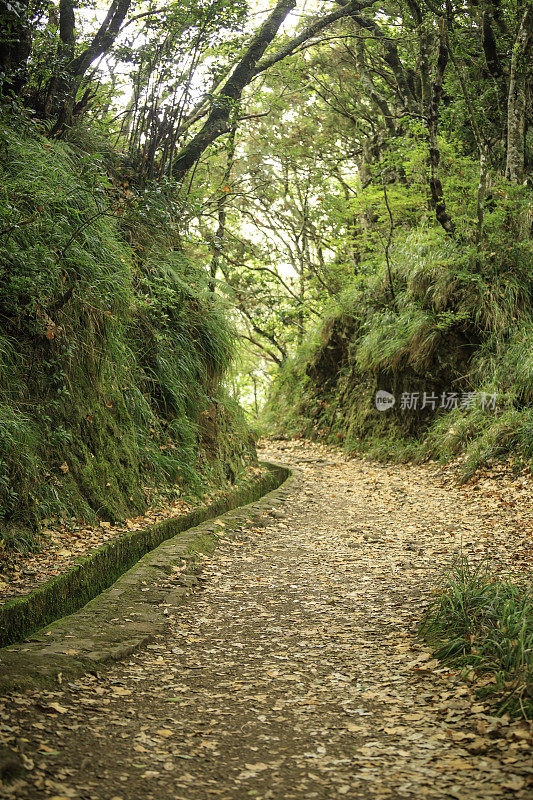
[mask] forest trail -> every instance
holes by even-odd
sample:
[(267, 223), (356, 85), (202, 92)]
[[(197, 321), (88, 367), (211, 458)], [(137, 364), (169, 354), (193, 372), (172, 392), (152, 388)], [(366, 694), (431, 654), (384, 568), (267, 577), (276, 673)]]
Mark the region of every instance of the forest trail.
[(459, 546), (481, 558), (488, 543), (495, 562), (506, 560), (513, 512), (493, 509), (499, 523), (485, 539), (491, 508), (479, 500), (472, 504), (458, 487), (444, 485), (433, 467), (371, 465), (315, 444), (271, 442), (262, 456), (295, 465), (303, 472), (301, 486), (283, 506), (260, 525), (243, 529), (237, 539), (224, 536), (216, 552), (203, 560), (203, 588), (188, 603), (168, 610), (172, 632), (99, 677), (86, 676), (53, 692), (19, 694), (2, 703), (2, 720), (27, 756), (25, 777), (0, 791), (5, 797), (94, 800), (266, 800), (326, 798), (452, 798), (472, 800), (531, 797), (527, 781), (533, 770), (524, 724), (493, 718), (488, 708), (475, 701), (469, 685), (435, 661), (415, 637), (415, 626), (443, 567)]

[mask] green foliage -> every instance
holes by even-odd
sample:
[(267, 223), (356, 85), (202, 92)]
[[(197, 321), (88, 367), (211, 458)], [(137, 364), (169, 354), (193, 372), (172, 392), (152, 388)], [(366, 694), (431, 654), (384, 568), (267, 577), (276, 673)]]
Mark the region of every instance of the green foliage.
[(398, 315), (390, 312), (378, 313), (372, 318), (371, 329), (358, 343), (356, 362), (361, 369), (394, 370), (404, 363), (413, 363), (416, 367), (423, 368), (431, 358), (440, 340), (440, 331), (439, 320), (420, 309), (409, 309)]
[[(533, 350), (533, 281), (531, 241), (519, 236), (528, 197), (521, 188), (507, 188), (498, 209), (487, 218), (483, 249), (465, 237), (473, 229), (466, 226), (464, 242), (451, 242), (439, 229), (422, 227), (398, 233), (389, 253), (395, 301), (391, 300), (387, 265), (382, 262), (374, 272), (341, 295), (338, 310), (324, 326), (321, 340), (305, 351), (301, 350), (282, 370), (274, 385), (265, 413), (277, 432), (301, 433), (341, 443), (349, 450), (361, 450), (379, 458), (450, 458), (466, 452), (461, 474), (466, 478), (493, 459), (515, 459), (517, 467), (533, 463), (533, 442), (531, 409), (533, 402), (532, 354)], [(435, 394), (439, 400), (435, 409), (401, 410), (399, 400), (403, 392)], [(479, 401), (446, 411), (439, 406), (442, 392), (474, 393)], [(396, 395), (396, 407), (380, 413), (373, 407), (376, 390), (384, 389)], [(497, 395), (496, 408), (482, 407), (479, 398)]]
[(36, 530), (38, 522), (35, 502), (32, 496), (39, 473), (39, 461), (38, 456), (40, 431), (32, 419), (24, 415), (7, 404), (1, 403), (0, 408), (0, 493), (2, 499), (2, 515), (11, 521), (10, 530), (2, 532), (7, 545), (22, 549), (33, 548), (32, 532)]
[[(221, 310), (206, 291), (206, 276), (179, 252), (172, 252), (165, 257), (160, 253), (147, 260), (138, 279), (133, 317), (127, 336), (136, 365), (135, 390), (130, 396), (131, 407), (136, 419), (149, 425), (141, 428), (143, 464), (156, 470), (159, 476), (171, 481), (185, 476), (190, 484), (195, 482), (195, 453), (197, 448), (199, 416), (213, 400), (218, 400), (218, 386), (231, 361), (233, 349), (234, 335)], [(183, 454), (188, 465), (184, 475)]]
[(312, 426), (311, 414), (302, 415), (303, 408), (307, 408), (309, 400), (308, 391), (311, 383), (305, 372), (305, 362), (298, 352), (296, 357), (287, 360), (275, 374), (269, 388), (269, 394), (261, 413), (260, 421), (265, 430), (272, 434), (282, 435), (288, 438), (300, 435), (310, 435)]
[[(0, 148), (5, 155), (0, 168), (0, 226), (4, 233), (0, 247), (0, 313), (3, 323), (0, 350), (1, 387), (0, 392), (0, 533), (11, 546), (34, 546), (41, 521), (54, 518), (117, 519), (139, 511), (158, 497), (205, 490), (206, 483), (224, 480), (224, 460), (236, 474), (254, 454), (238, 410), (225, 402), (221, 383), (232, 358), (234, 334), (224, 310), (206, 289), (205, 271), (193, 264), (172, 240), (172, 226), (164, 226), (165, 199), (142, 194), (139, 200), (121, 189), (120, 161), (103, 156), (98, 145), (90, 152), (63, 142), (48, 142), (37, 133), (14, 129), (4, 118), (0, 128)], [(134, 225), (134, 205), (142, 203), (146, 214), (142, 224)]]
[(468, 672), (472, 670), (490, 680), (482, 680), (481, 696), (491, 698), (500, 714), (506, 712), (530, 719), (533, 715), (533, 598), (531, 581), (525, 575), (521, 580), (498, 575), (487, 561), (476, 568), (463, 556), (459, 556), (446, 575), (437, 597), (428, 608), (420, 628), (421, 635), (436, 649), (436, 656)]
[[(106, 178), (98, 173), (99, 160), (86, 155), (77, 155), (63, 143), (50, 144), (40, 137), (25, 138), (4, 125), (0, 130), (2, 158), (2, 190), (0, 218), (3, 233), (1, 250), (0, 303), (5, 316), (28, 318), (38, 316), (33, 329), (47, 325), (43, 315), (60, 301), (64, 294), (70, 290), (82, 307), (91, 308), (96, 324), (105, 327), (105, 320), (121, 313), (127, 301), (130, 281), (128, 253), (116, 234), (116, 226), (109, 223), (108, 217), (115, 217), (113, 203), (106, 190)], [(64, 319), (67, 326), (72, 324), (70, 319)], [(72, 319), (76, 310), (70, 307)]]
[[(68, 64), (92, 39), (92, 22), (76, 9), (77, 26), (67, 44), (68, 9), (35, 8), (26, 40), (32, 54), (16, 53), (21, 84), (13, 80), (3, 107), (19, 115), (15, 128), (2, 121), (0, 189), (0, 313), (5, 323), (0, 352), (9, 378), (0, 398), (5, 410), (5, 476), (15, 469), (27, 477), (19, 508), (37, 505), (46, 514), (123, 515), (129, 503), (137, 509), (158, 484), (195, 481), (199, 451), (208, 452), (218, 431), (241, 422), (219, 389), (231, 362), (233, 333), (226, 320), (236, 318), (250, 348), (240, 377), (227, 377), (258, 412), (258, 380), (279, 367), (266, 414), (278, 430), (307, 433), (380, 454), (449, 456), (467, 449), (466, 472), (492, 457), (531, 453), (532, 296), (530, 191), (522, 181), (531, 166), (529, 110), (521, 120), (527, 135), (516, 142), (516, 178), (505, 182), (512, 51), (522, 12), (510, 3), (486, 11), (480, 27), (478, 6), (449, 7), (446, 60), (439, 57), (441, 15), (429, 5), (369, 8), (364, 31), (355, 19), (338, 21), (312, 42), (306, 41), (247, 87), (237, 79), (254, 72), (239, 61), (249, 40), (247, 4), (241, 0), (194, 0), (153, 9), (140, 5), (116, 39), (110, 31), (99, 36), (98, 46), (77, 77), (68, 74)], [(379, 387), (394, 393), (497, 392), (501, 401), (496, 412), (469, 406), (450, 411), (377, 412), (373, 397)], [(217, 292), (206, 291), (205, 270), (210, 264)], [(179, 167), (181, 153), (188, 167), (197, 159), (186, 178)], [(225, 94), (220, 87), (230, 73), (235, 85)], [(446, 62), (440, 93), (437, 66)], [(5, 502), (13, 519), (17, 497)], [(221, 293), (239, 313), (220, 305)], [(237, 126), (225, 140), (226, 123)], [(54, 134), (47, 142), (36, 128)]]

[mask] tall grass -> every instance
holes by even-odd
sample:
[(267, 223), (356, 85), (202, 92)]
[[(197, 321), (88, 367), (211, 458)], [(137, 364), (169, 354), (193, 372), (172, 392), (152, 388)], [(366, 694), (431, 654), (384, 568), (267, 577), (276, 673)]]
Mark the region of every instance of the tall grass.
[(421, 624), (420, 633), (435, 649), (436, 656), (449, 662), (456, 667), (474, 671), (481, 680), (481, 696), (489, 698), (500, 713), (509, 712), (529, 719), (533, 719), (533, 580), (531, 574), (518, 580), (498, 575), (488, 562), (473, 567), (465, 556), (459, 556), (446, 575), (437, 597), (430, 605)]
[(223, 406), (223, 376), (232, 358), (234, 335), (226, 314), (207, 290), (206, 270), (187, 259), (174, 232), (172, 203), (161, 194), (144, 192), (129, 207), (120, 159), (97, 145), (90, 147), (90, 136), (75, 137), (75, 143), (49, 141), (20, 125), (15, 129), (4, 117), (0, 118), (0, 313), (0, 535), (12, 546), (29, 546), (43, 518), (117, 519), (142, 509), (157, 492), (201, 491), (207, 480), (222, 479), (223, 463), (209, 463), (203, 451), (203, 413), (210, 408), (219, 408), (213, 436), (226, 437), (219, 445), (237, 473), (248, 444), (236, 441), (228, 447), (231, 426), (240, 424), (238, 412)]

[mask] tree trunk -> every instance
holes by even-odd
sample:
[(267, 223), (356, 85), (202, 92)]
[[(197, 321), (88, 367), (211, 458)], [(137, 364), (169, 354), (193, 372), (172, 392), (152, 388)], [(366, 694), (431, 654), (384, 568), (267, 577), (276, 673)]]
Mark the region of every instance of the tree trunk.
[(429, 145), (429, 154), (428, 161), (430, 173), (429, 178), (429, 183), (431, 203), (435, 211), (436, 219), (448, 235), (454, 237), (456, 229), (455, 224), (447, 211), (443, 188), (439, 173), (440, 153), (438, 138), (439, 107), (442, 94), (443, 81), (448, 59), (448, 51), (445, 44), (444, 29), (440, 30), (437, 59), (432, 82), (428, 91), (430, 95), (429, 100), (429, 108), (426, 109)]
[(497, 44), (492, 25), (493, 17), (491, 11), (485, 10), (482, 14), (482, 44), (487, 67), (496, 87), (499, 114), (503, 124), (506, 113), (507, 98), (508, 92), (506, 79), (503, 67), (498, 52)]
[[(61, 105), (56, 122), (52, 130), (52, 136), (58, 136), (71, 124), (76, 101), (76, 94), (89, 67), (97, 58), (110, 50), (122, 26), (130, 8), (132, 0), (112, 0), (105, 19), (88, 47), (69, 63), (65, 71), (64, 84), (64, 96), (60, 98)], [(65, 34), (70, 26), (68, 15), (72, 0), (63, 0), (62, 5), (65, 17)]]
[(484, 233), (483, 234), (484, 214), (484, 203), (487, 191), (487, 178), (488, 148), (486, 145), (480, 152), (479, 166), (480, 168), (480, 175), (478, 187), (476, 209), (477, 223), (476, 242), (479, 246), (483, 243)]
[(526, 87), (528, 68), (528, 55), (533, 34), (533, 12), (530, 5), (524, 13), (512, 51), (508, 97), (507, 132), (507, 156), (505, 173), (507, 180), (517, 184), (522, 182), (524, 170), (526, 114)]
[(54, 112), (58, 111), (58, 102), (60, 105), (71, 92), (72, 77), (69, 73), (68, 66), (74, 57), (75, 45), (75, 18), (72, 0), (60, 0), (59, 5), (59, 41), (57, 49), (56, 59), (46, 92), (43, 109), (43, 116), (48, 119)]
[(181, 179), (198, 160), (209, 145), (221, 135), (229, 131), (231, 127), (230, 119), (244, 89), (256, 74), (256, 66), (268, 47), (275, 37), (281, 25), (290, 11), (296, 6), (296, 0), (279, 0), (275, 8), (253, 37), (251, 42), (245, 53), (215, 98), (211, 109), (206, 121), (198, 133), (192, 139), (175, 157), (172, 171), (175, 178)]
[(234, 160), (236, 128), (234, 126), (230, 133), (227, 149), (227, 159), (226, 166), (223, 178), (222, 189), (217, 202), (218, 222), (218, 226), (213, 243), (213, 252), (210, 267), (210, 277), (208, 288), (210, 292), (214, 292), (216, 278), (222, 255), (226, 223), (226, 208), (227, 194), (229, 189), (228, 182), (229, 182)]

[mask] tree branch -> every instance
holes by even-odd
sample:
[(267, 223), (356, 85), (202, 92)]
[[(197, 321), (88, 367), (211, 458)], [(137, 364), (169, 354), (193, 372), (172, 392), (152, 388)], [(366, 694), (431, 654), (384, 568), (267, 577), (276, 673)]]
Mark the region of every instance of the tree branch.
[(257, 64), (255, 73), (256, 75), (264, 71), (293, 53), (298, 47), (309, 40), (326, 27), (339, 20), (348, 16), (355, 10), (360, 11), (373, 5), (376, 0), (371, 0), (368, 2), (360, 3), (355, 0), (351, 0), (341, 8), (322, 17), (312, 23), (299, 34), (284, 45), (277, 52), (270, 56), (265, 58)]
[(188, 171), (212, 142), (231, 128), (230, 117), (238, 102), (246, 85), (250, 82), (256, 73), (256, 65), (268, 46), (276, 36), (281, 25), (288, 14), (296, 6), (296, 0), (279, 0), (271, 14), (255, 33), (244, 55), (239, 61), (215, 98), (205, 123), (197, 134), (180, 151), (175, 157), (172, 170), (174, 177), (181, 180)]
[(72, 61), (69, 67), (69, 71), (73, 76), (82, 77), (90, 65), (99, 55), (108, 51), (114, 42), (122, 26), (133, 0), (112, 0), (106, 16), (100, 27), (89, 46)]

